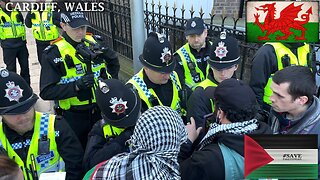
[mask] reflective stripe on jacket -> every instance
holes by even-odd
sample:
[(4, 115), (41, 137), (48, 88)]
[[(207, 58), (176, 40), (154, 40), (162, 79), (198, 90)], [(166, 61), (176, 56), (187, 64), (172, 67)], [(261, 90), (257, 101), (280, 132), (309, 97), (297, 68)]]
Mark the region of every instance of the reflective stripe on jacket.
[[(141, 99), (147, 104), (148, 108), (150, 108), (153, 106), (150, 100), (153, 97), (158, 101), (159, 105), (163, 105), (161, 101), (158, 97), (153, 89), (148, 89), (147, 86), (143, 80), (143, 69), (142, 69), (127, 82), (131, 83), (137, 90)], [(185, 110), (181, 108), (179, 94), (180, 89), (181, 91), (181, 86), (177, 73), (173, 71), (170, 75), (170, 79), (172, 83), (173, 87), (173, 96), (172, 100), (171, 105), (170, 107), (175, 110), (181, 115), (185, 115), (186, 114)]]
[[(54, 42), (54, 43), (58, 48), (62, 58), (62, 61), (66, 70), (66, 75), (62, 77), (61, 78), (59, 84), (65, 84), (72, 83), (78, 80), (83, 76), (86, 74), (86, 68), (87, 70), (86, 64), (82, 62), (75, 56), (76, 52), (76, 49), (63, 38), (60, 38), (62, 39)], [(70, 97), (72, 98), (62, 99), (64, 100), (59, 100), (59, 105), (62, 109), (67, 110), (72, 106), (88, 105), (89, 104), (89, 100), (80, 101), (77, 97)], [(100, 76), (100, 72), (102, 68), (105, 68), (105, 63), (100, 63), (102, 64), (92, 64), (92, 71), (94, 75), (96, 83), (97, 85), (97, 81)], [(65, 60), (66, 56), (67, 55), (72, 58), (72, 60), (75, 66), (69, 69), (67, 64)], [(95, 85), (92, 89), (92, 103), (96, 102), (95, 94), (94, 92), (96, 88), (96, 86)], [(92, 42), (96, 42), (95, 41), (92, 36), (88, 35), (86, 35), (86, 39)], [(107, 72), (109, 78), (111, 77)]]
[(16, 10), (11, 11), (11, 15), (10, 16), (7, 14), (0, 8), (0, 39), (3, 40), (10, 38), (18, 38), (22, 37), (23, 40), (27, 39), (26, 38), (26, 34), (25, 27), (23, 23), (24, 22), (18, 22), (17, 17), (17, 15), (20, 13)]
[(32, 32), (35, 39), (42, 41), (49, 41), (57, 39), (59, 36), (58, 28), (53, 23), (52, 12), (50, 8), (41, 13), (41, 15), (39, 11), (31, 11), (31, 13), (34, 13), (35, 17), (34, 19), (31, 19), (32, 25)]
[[(0, 145), (7, 151), (9, 158), (13, 159), (19, 166), (23, 170), (24, 178), (27, 179), (34, 179), (30, 167), (34, 167), (33, 164), (35, 165), (35, 169), (39, 178), (41, 173), (48, 172), (57, 172), (65, 170), (65, 166), (63, 160), (60, 156), (57, 147), (56, 140), (55, 142), (56, 133), (54, 129), (55, 115), (46, 114), (46, 113), (35, 112), (34, 132), (31, 140), (29, 141), (11, 144), (9, 142), (5, 133), (4, 135), (3, 126), (0, 122)], [(40, 154), (38, 151), (40, 145), (39, 141), (44, 138), (45, 135), (49, 143), (49, 154)], [(15, 151), (15, 149), (19, 149), (27, 146), (29, 145), (28, 153), (27, 158), (25, 163), (22, 160)]]

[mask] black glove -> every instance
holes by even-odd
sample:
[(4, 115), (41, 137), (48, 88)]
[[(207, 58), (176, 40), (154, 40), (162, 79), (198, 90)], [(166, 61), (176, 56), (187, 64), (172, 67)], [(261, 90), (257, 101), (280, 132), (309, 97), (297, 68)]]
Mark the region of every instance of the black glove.
[(76, 87), (80, 90), (82, 90), (86, 89), (91, 88), (93, 87), (95, 82), (94, 79), (94, 74), (87, 74), (83, 76), (81, 76), (83, 77), (75, 82)]
[(126, 129), (117, 136), (116, 136), (114, 140), (118, 142), (120, 145), (125, 146), (126, 141), (130, 139), (130, 138), (133, 133), (133, 129), (134, 128), (130, 127)]
[(35, 14), (33, 12), (29, 12), (27, 15), (27, 18), (31, 19), (35, 19)]
[(23, 24), (23, 17), (21, 13), (20, 13), (16, 15), (17, 22), (22, 22)]

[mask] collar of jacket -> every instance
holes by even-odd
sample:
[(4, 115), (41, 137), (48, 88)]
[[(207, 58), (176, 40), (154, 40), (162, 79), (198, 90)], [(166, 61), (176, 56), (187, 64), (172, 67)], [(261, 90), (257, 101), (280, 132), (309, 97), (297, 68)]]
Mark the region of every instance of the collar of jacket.
[(189, 46), (190, 50), (193, 55), (197, 58), (199, 58), (199, 56), (202, 57), (200, 56), (205, 56), (205, 55), (209, 56), (210, 54), (209, 55), (210, 51), (210, 47), (209, 49), (210, 45), (210, 41), (208, 40), (205, 41), (206, 45), (206, 46), (201, 48), (199, 52), (195, 49), (190, 46), (190, 43)]
[[(157, 84), (156, 84), (152, 82), (151, 81), (146, 74), (144, 70), (143, 71), (143, 80), (147, 86), (149, 88), (154, 89), (159, 88), (164, 85), (166, 84), (161, 85)], [(167, 84), (171, 82), (171, 79), (169, 79), (169, 82), (168, 80)]]
[(76, 48), (76, 47), (79, 43), (80, 42), (76, 42), (69, 37), (66, 32), (63, 32), (62, 37), (75, 48)]

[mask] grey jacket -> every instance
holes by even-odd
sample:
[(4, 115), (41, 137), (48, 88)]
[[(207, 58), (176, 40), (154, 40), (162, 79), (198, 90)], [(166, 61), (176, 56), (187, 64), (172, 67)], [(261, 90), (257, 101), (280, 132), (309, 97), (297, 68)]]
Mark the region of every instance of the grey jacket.
[[(320, 100), (316, 97), (314, 96), (314, 100), (310, 107), (307, 110), (300, 118), (299, 120), (295, 121), (288, 127), (284, 129), (280, 130), (280, 121), (285, 122), (283, 121), (288, 121), (280, 114), (272, 110), (271, 111), (269, 119), (269, 124), (274, 135), (275, 134), (280, 134), (278, 133), (285, 134), (317, 134), (318, 136), (318, 155), (320, 152)], [(320, 176), (320, 156), (318, 156), (318, 161), (319, 167), (318, 165), (319, 178)]]
[(288, 121), (280, 114), (272, 110), (271, 111), (269, 119), (269, 125), (270, 125), (273, 132), (273, 134), (316, 134), (320, 135), (320, 100), (316, 97), (314, 95), (314, 100), (310, 107), (307, 110), (299, 119), (291, 123), (291, 125), (287, 128), (285, 130), (280, 128), (281, 126), (280, 122)]

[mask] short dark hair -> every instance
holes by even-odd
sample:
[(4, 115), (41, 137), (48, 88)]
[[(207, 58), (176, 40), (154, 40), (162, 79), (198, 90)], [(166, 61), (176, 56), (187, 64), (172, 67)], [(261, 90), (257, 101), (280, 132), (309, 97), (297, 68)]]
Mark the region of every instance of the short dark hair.
[(273, 82), (279, 85), (283, 83), (289, 83), (288, 93), (292, 96), (293, 100), (294, 100), (301, 96), (308, 96), (308, 100), (307, 104), (313, 102), (313, 97), (316, 92), (316, 87), (315, 76), (308, 67), (302, 66), (289, 66), (285, 68), (276, 72), (272, 78)]
[(220, 106), (220, 104), (219, 102), (215, 102), (215, 107), (216, 111), (220, 108), (226, 115), (226, 119), (233, 123), (238, 122), (248, 121), (255, 118), (258, 112), (259, 106), (256, 104), (252, 105), (245, 109), (240, 110), (232, 109), (226, 107)]
[(1, 156), (0, 154), (0, 179), (3, 180), (7, 180), (14, 179), (17, 174), (18, 170), (19, 172), (19, 167), (16, 162), (11, 159), (7, 156), (2, 154)]

